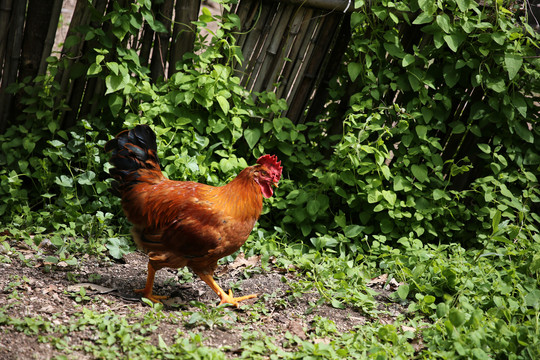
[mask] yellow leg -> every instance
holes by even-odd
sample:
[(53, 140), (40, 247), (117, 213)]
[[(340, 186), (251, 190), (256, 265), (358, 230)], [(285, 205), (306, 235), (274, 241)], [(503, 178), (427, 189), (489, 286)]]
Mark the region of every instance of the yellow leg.
[(257, 294), (253, 294), (240, 297), (234, 297), (231, 289), (228, 294), (224, 292), (220, 286), (216, 283), (212, 275), (201, 274), (197, 274), (204, 282), (208, 284), (215, 293), (219, 296), (221, 300), (220, 305), (227, 303), (231, 304), (237, 307), (239, 306), (239, 302), (244, 300), (253, 298), (257, 297)]
[(153, 285), (156, 271), (152, 266), (150, 262), (148, 262), (148, 271), (146, 284), (144, 289), (135, 289), (134, 291), (142, 294), (142, 296), (150, 300), (155, 303), (160, 303), (162, 299), (167, 299), (167, 296), (163, 296), (155, 295), (152, 294), (153, 289)]

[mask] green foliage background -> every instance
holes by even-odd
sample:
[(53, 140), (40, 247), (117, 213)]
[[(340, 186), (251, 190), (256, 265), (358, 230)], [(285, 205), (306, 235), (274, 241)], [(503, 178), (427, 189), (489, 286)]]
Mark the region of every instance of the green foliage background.
[[(99, 45), (85, 53), (80, 72), (104, 80), (108, 92), (99, 105), (101, 115), (84, 119), (72, 128), (64, 128), (59, 115), (65, 108), (53, 76), (66, 65), (65, 59), (49, 58), (49, 75), (18, 85), (10, 90), (21, 93), (24, 113), (0, 138), (0, 218), (9, 232), (36, 246), (47, 233), (57, 250), (54, 259), (75, 261), (72, 254), (86, 252), (119, 257), (130, 247), (119, 201), (108, 193), (108, 165), (102, 145), (122, 129), (148, 122), (156, 132), (162, 166), (170, 178), (222, 185), (263, 153), (276, 153), (284, 165), (284, 177), (275, 197), (268, 200), (259, 227), (290, 242), (308, 243), (315, 254), (330, 253), (388, 272), (409, 284), (397, 294), (414, 302), (411, 310), (432, 316), (434, 323), (424, 334), (430, 350), (437, 356), (486, 357), (486, 353), (501, 356), (509, 350), (521, 357), (539, 355), (538, 331), (540, 248), (539, 186), (540, 146), (538, 135), (540, 81), (539, 36), (526, 22), (516, 3), (494, 2), (417, 0), (358, 2), (351, 18), (352, 39), (340, 73), (332, 81), (327, 107), (316, 122), (297, 125), (280, 115), (287, 104), (272, 93), (250, 94), (240, 84), (232, 68), (243, 59), (234, 37), (240, 23), (235, 14), (217, 18), (205, 11), (197, 24), (200, 30), (213, 20), (219, 22), (219, 29), (207, 39), (199, 31), (195, 51), (177, 65), (179, 71), (167, 81), (152, 84), (135, 51), (121, 45), (126, 38), (137, 33), (143, 20), (151, 19), (150, 2), (140, 0), (129, 9), (119, 9), (98, 21), (110, 24), (110, 34), (98, 29), (83, 29), (86, 39), (93, 39)], [(349, 292), (336, 297), (337, 303), (361, 301)], [(347, 109), (345, 118), (335, 118), (339, 106)], [(151, 20), (150, 25), (158, 32), (162, 24)]]

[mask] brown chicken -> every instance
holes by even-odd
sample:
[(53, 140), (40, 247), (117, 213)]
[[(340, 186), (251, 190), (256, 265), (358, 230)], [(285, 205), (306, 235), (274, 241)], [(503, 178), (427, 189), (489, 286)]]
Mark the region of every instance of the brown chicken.
[(170, 180), (162, 174), (157, 154), (156, 137), (148, 125), (138, 125), (134, 129), (123, 131), (105, 145), (105, 150), (112, 153), (110, 162), (114, 167), (109, 172), (115, 180), (111, 191), (122, 199), (122, 207), (128, 219), (133, 225), (131, 232), (135, 242), (141, 248), (146, 251), (149, 257), (147, 281), (144, 289), (135, 290), (154, 302), (167, 297), (152, 294), (155, 272), (163, 267), (176, 268), (187, 266), (214, 290), (221, 299), (220, 304), (228, 303), (238, 306), (240, 301), (256, 297), (256, 294), (239, 297), (233, 297), (232, 291), (225, 293), (214, 280), (213, 276), (218, 260), (235, 252), (244, 244), (259, 217), (262, 210), (262, 197), (270, 198), (273, 194), (273, 186), (277, 186), (281, 177), (282, 167), (276, 156), (264, 155), (259, 158), (256, 165), (245, 168), (229, 183), (220, 187), (216, 187), (188, 181), (176, 181)]

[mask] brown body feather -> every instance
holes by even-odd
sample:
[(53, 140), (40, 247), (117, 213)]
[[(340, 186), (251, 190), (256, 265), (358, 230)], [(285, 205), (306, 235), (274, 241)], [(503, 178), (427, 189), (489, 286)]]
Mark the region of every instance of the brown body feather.
[[(138, 245), (152, 254), (151, 259), (153, 268), (188, 266), (198, 273), (212, 274), (215, 269), (218, 260), (237, 251), (247, 239), (262, 210), (262, 197), (260, 188), (253, 179), (253, 169), (247, 167), (232, 181), (223, 187), (215, 187), (198, 183), (174, 181), (163, 178), (160, 182), (152, 183), (142, 181), (134, 186), (122, 196), (122, 205), (127, 218), (134, 226), (132, 233)], [(163, 260), (152, 261), (152, 257)]]

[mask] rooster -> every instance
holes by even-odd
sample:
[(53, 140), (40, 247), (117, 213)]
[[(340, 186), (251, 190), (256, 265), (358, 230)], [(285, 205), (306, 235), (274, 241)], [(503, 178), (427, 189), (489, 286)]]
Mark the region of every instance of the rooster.
[(268, 198), (273, 195), (273, 187), (278, 185), (282, 172), (281, 163), (276, 156), (264, 155), (257, 160), (256, 165), (245, 168), (229, 183), (219, 188), (195, 182), (169, 180), (162, 172), (157, 154), (156, 135), (148, 125), (138, 125), (131, 130), (125, 130), (105, 144), (105, 150), (112, 153), (110, 174), (115, 180), (110, 191), (121, 198), (122, 208), (127, 218), (133, 225), (131, 233), (135, 243), (147, 253), (149, 258), (146, 286), (136, 291), (155, 303), (167, 297), (153, 294), (154, 273), (163, 267), (176, 268), (187, 266), (205, 282), (221, 299), (220, 305), (228, 303), (238, 307), (240, 301), (255, 298), (256, 294), (239, 297), (234, 297), (231, 290), (227, 293), (217, 284), (213, 277), (218, 260), (237, 251), (247, 239), (262, 211), (262, 197)]

